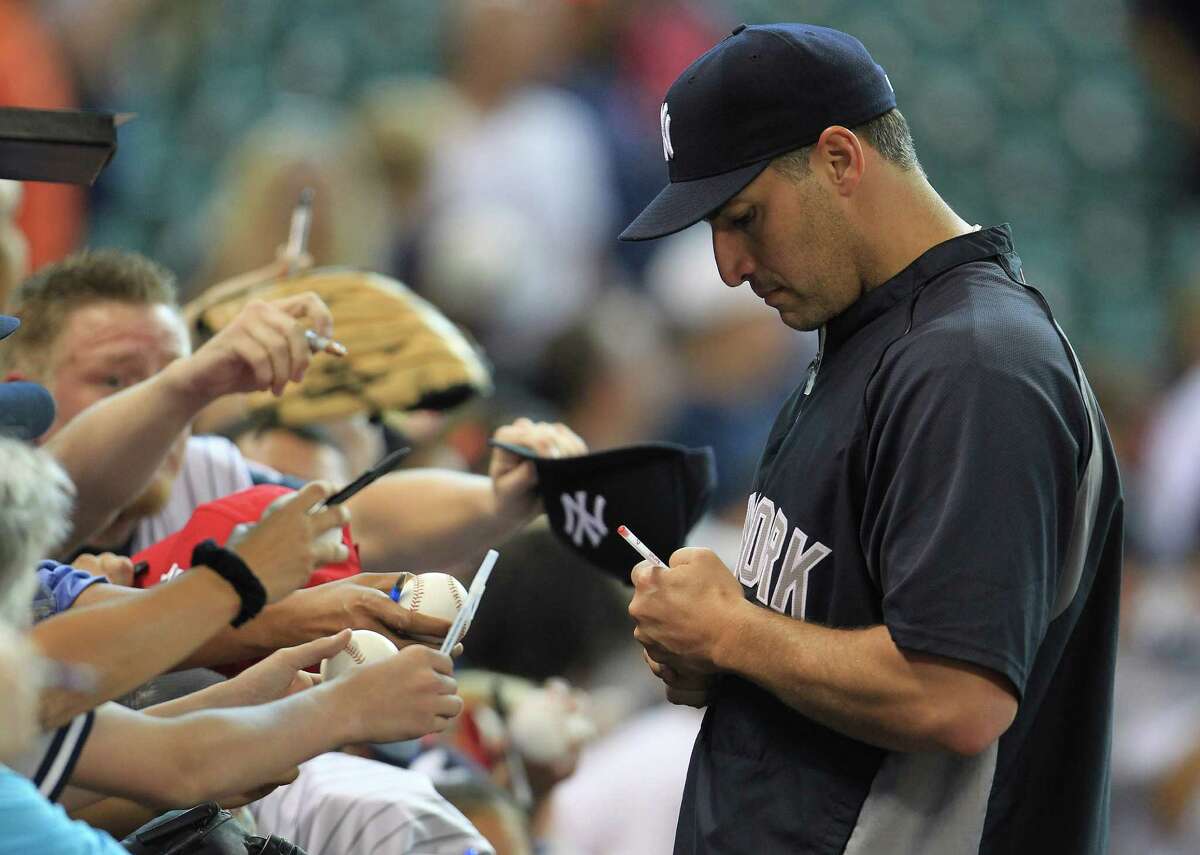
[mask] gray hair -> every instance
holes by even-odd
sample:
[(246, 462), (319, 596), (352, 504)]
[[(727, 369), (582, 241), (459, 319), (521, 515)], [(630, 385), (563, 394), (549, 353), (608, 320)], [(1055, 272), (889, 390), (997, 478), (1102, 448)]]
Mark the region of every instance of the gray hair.
[(70, 516), (75, 490), (72, 481), (50, 454), (20, 441), (0, 437), (0, 621), (19, 626), (28, 624), (36, 582), (35, 563), (65, 541), (70, 529)]
[[(905, 118), (898, 109), (893, 109), (878, 117), (850, 129), (861, 139), (873, 148), (888, 162), (906, 172), (914, 171), (924, 174), (916, 153), (910, 129)], [(772, 164), (776, 169), (793, 180), (805, 179), (810, 172), (809, 156), (814, 146), (810, 145), (789, 152), (775, 159)]]

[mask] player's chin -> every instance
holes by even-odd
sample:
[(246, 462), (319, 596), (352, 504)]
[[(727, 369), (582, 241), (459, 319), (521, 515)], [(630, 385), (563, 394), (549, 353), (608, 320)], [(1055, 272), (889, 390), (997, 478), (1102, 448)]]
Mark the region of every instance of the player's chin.
[(786, 326), (798, 331), (812, 331), (818, 329), (825, 323), (826, 319), (814, 317), (811, 313), (781, 306), (777, 308), (780, 318)]

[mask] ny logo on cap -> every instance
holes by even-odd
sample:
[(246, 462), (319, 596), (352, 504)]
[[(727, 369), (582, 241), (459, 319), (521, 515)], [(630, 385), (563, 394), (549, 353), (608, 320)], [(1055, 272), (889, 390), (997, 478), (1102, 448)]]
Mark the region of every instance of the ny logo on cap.
[(588, 539), (593, 547), (598, 547), (603, 539), (608, 534), (608, 529), (603, 520), (603, 514), (606, 503), (605, 496), (595, 495), (594, 512), (589, 512), (587, 505), (587, 493), (581, 490), (572, 495), (564, 493), (560, 496), (566, 518), (565, 523), (566, 533), (572, 540), (576, 546), (582, 546), (584, 537)]
[(668, 161), (672, 159), (674, 154), (670, 136), (670, 130), (671, 118), (668, 112), (668, 104), (663, 102), (660, 112), (660, 124), (664, 155), (664, 159)]

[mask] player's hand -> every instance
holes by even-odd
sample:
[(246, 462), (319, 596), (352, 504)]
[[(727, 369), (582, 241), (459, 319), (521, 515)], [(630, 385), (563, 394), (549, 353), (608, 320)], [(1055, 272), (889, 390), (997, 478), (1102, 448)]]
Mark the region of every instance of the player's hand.
[(218, 684), (222, 691), (220, 704), (227, 707), (256, 705), (273, 701), (307, 689), (321, 682), (321, 675), (302, 670), (316, 665), (344, 650), (350, 639), (350, 630), (345, 630), (330, 636), (319, 638), (304, 644), (279, 650), (222, 684)]
[(333, 335), (333, 320), (328, 308), (316, 293), (308, 292), (274, 301), (250, 300), (233, 320), (189, 357), (175, 361), (166, 371), (201, 407), (226, 394), (268, 390), (280, 395), (288, 382), (301, 380), (312, 358), (305, 332), (308, 328), (327, 338)]
[(237, 528), (226, 546), (237, 553), (256, 575), (266, 590), (268, 603), (277, 602), (305, 583), (313, 570), (324, 564), (344, 561), (349, 557), (348, 548), (340, 539), (322, 538), (324, 533), (339, 529), (348, 522), (350, 513), (346, 505), (335, 505), (313, 512), (318, 504), (333, 494), (334, 488), (328, 482), (311, 482), (281, 502), (273, 503), (256, 525)]
[(130, 558), (109, 552), (105, 552), (97, 555), (88, 553), (80, 554), (70, 562), (71, 566), (97, 576), (104, 576), (113, 584), (129, 587), (133, 584), (134, 564)]
[(662, 680), (666, 687), (665, 697), (670, 703), (702, 708), (708, 705), (710, 693), (716, 678), (713, 673), (700, 673), (681, 671), (672, 666), (659, 663), (643, 648), (642, 654), (645, 662), (655, 676)]
[[(515, 522), (525, 522), (542, 511), (541, 504), (536, 492), (537, 476), (533, 462), (517, 456), (501, 448), (493, 448), (489, 469), (499, 515)], [(586, 443), (565, 425), (557, 423), (533, 422), (525, 417), (496, 430), (493, 438), (507, 443), (529, 447), (542, 456), (555, 458), (582, 455), (588, 452)]]
[(669, 666), (678, 674), (704, 674), (715, 672), (715, 652), (743, 609), (752, 607), (744, 600), (742, 587), (723, 562), (710, 549), (686, 547), (671, 554), (668, 569), (645, 560), (636, 565), (630, 574), (636, 591), (629, 607), (629, 613), (636, 623), (634, 634), (655, 662)]
[(339, 705), (348, 721), (354, 742), (370, 741), (381, 742), (413, 739), (432, 733), (444, 731), (463, 708), (463, 700), (457, 693), (457, 683), (454, 677), (451, 657), (419, 645), (411, 645), (393, 656), (355, 668), (322, 689), (337, 692)]
[(376, 631), (390, 639), (399, 649), (417, 643), (438, 649), (450, 628), (449, 622), (402, 608), (391, 599), (388, 592), (398, 583), (402, 586), (409, 573), (363, 573), (298, 591), (281, 606), (287, 610), (285, 621), (288, 627), (307, 637), (333, 634), (344, 628)]

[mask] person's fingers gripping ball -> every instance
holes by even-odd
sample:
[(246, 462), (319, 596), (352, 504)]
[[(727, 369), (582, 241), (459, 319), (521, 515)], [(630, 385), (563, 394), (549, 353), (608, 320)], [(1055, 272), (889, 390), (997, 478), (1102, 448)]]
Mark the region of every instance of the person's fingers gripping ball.
[(340, 692), (345, 702), (346, 714), (353, 717), (356, 741), (394, 741), (411, 739), (445, 730), (463, 709), (463, 699), (458, 695), (451, 657), (420, 645), (412, 645), (391, 656), (353, 668), (346, 674), (325, 684), (321, 689)]
[[(297, 619), (306, 634), (333, 634), (344, 628), (370, 630), (385, 636), (401, 649), (412, 644), (423, 644), (438, 648), (450, 628), (450, 622), (399, 606), (388, 594), (394, 589), (402, 588), (408, 573), (372, 573), (368, 572), (305, 589), (296, 594)], [(460, 653), (460, 644), (454, 654)]]
[(351, 637), (350, 630), (344, 630), (334, 635), (315, 639), (303, 644), (279, 650), (232, 678), (225, 684), (225, 688), (235, 692), (236, 705), (247, 706), (265, 703), (294, 694), (317, 685), (321, 682), (321, 675), (304, 670), (318, 664), (324, 659), (334, 656), (345, 648)]

